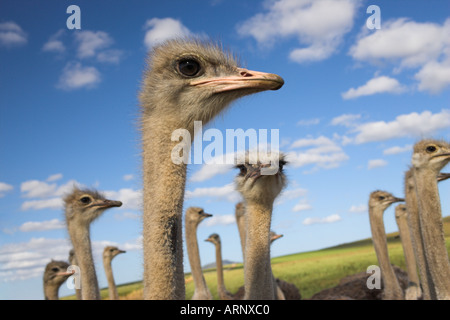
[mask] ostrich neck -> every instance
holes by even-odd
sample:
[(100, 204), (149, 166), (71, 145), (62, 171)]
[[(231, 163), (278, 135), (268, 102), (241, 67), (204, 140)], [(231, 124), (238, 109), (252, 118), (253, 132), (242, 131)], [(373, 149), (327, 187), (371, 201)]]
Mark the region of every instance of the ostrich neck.
[(192, 300), (201, 299), (208, 299), (212, 298), (211, 294), (207, 286), (202, 272), (201, 265), (200, 257), (196, 233), (197, 229), (196, 225), (192, 223), (186, 223), (185, 229), (186, 239), (186, 243), (191, 270), (195, 288)]
[(274, 296), (273, 277), (270, 262), (270, 242), (269, 238), (273, 203), (265, 203), (247, 202), (247, 215), (246, 224), (247, 228), (246, 239), (246, 245), (244, 269), (245, 283), (245, 295), (244, 299), (273, 300)]
[(217, 275), (218, 283), (218, 288), (219, 294), (223, 300), (228, 294), (225, 286), (223, 272), (223, 267), (221, 249), (221, 244), (220, 242), (215, 244), (216, 264)]
[(386, 235), (383, 219), (384, 210), (376, 207), (375, 208), (371, 207), (369, 211), (370, 222), (373, 242), (377, 258), (380, 265), (384, 287), (383, 297), (387, 300), (403, 300), (403, 293), (390, 261), (388, 251)]
[(96, 274), (91, 245), (89, 225), (83, 225), (85, 224), (78, 225), (71, 223), (69, 227), (69, 231), (79, 266), (81, 279), (81, 292), (83, 300), (100, 300), (100, 293)]
[(411, 237), (416, 261), (419, 269), (420, 281), (423, 291), (423, 300), (436, 300), (436, 296), (435, 296), (431, 277), (425, 255), (422, 238), (419, 214), (418, 209), (417, 196), (414, 187), (405, 186), (405, 201), (407, 209), (407, 214)]
[(440, 200), (436, 177), (437, 173), (432, 170), (426, 169), (416, 169), (414, 173), (418, 202), (420, 222), (424, 249), (430, 272), (436, 292), (437, 299), (450, 299), (450, 265), (445, 243), (442, 219)]
[(109, 295), (109, 299), (112, 300), (119, 300), (119, 297), (115, 283), (112, 270), (112, 265), (111, 267), (112, 260), (108, 258), (103, 258), (103, 261), (105, 273), (107, 278)]
[(245, 245), (246, 241), (245, 230), (245, 216), (240, 216), (238, 217), (240, 218), (236, 217), (238, 229), (240, 237), (241, 248), (243, 257), (244, 260), (245, 258)]
[(409, 281), (413, 283), (418, 286), (420, 282), (419, 281), (419, 277), (417, 271), (415, 258), (410, 231), (406, 215), (401, 215), (396, 219), (403, 248), (405, 258), (405, 262)]
[(59, 295), (58, 293), (59, 289), (59, 285), (56, 285), (44, 284), (44, 294), (45, 300), (59, 300)]
[(178, 142), (171, 141), (172, 132), (180, 127), (176, 124), (160, 118), (147, 117), (142, 124), (143, 138), (143, 243), (144, 255), (144, 298), (160, 300), (185, 300), (185, 286), (183, 265), (182, 226), (181, 220), (186, 176), (186, 164), (176, 164), (171, 161), (171, 151)]

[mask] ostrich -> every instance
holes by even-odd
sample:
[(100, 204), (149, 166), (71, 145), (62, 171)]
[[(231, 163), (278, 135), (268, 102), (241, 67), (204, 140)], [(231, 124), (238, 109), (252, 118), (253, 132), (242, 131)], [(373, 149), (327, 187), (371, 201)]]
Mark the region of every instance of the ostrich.
[[(275, 199), (286, 185), (286, 177), (283, 171), (283, 166), (287, 163), (284, 159), (284, 155), (275, 153), (264, 154), (252, 153), (247, 153), (245, 159), (242, 164), (237, 165), (240, 171), (235, 180), (237, 189), (242, 195), (245, 200), (246, 214), (246, 241), (244, 259), (245, 299), (271, 300), (275, 298), (274, 278), (271, 270), (270, 259), (270, 229), (273, 204)], [(276, 168), (276, 172), (268, 175), (263, 175), (262, 170), (272, 165), (268, 162), (279, 164)]]
[(412, 241), (410, 230), (408, 223), (407, 213), (405, 204), (398, 204), (395, 208), (395, 216), (401, 240), (405, 258), (405, 263), (409, 281), (408, 286), (405, 292), (405, 300), (417, 300), (421, 299), (422, 295), (422, 291), (420, 287), (420, 283), (419, 276), (417, 270), (414, 251)]
[[(277, 300), (301, 300), (301, 295), (298, 288), (292, 283), (287, 282), (281, 279), (273, 277), (274, 279), (275, 292), (275, 296)], [(278, 234), (271, 230), (270, 235), (270, 245), (276, 240), (282, 238), (283, 236), (282, 234)]]
[(236, 222), (238, 229), (243, 257), (244, 259), (245, 249), (245, 204), (242, 202), (240, 202), (236, 204), (235, 209), (235, 214)]
[[(68, 260), (70, 265), (73, 265), (78, 266), (78, 263), (76, 258), (74, 249), (71, 249), (69, 252), (69, 256)], [(75, 288), (75, 292), (76, 294), (77, 300), (82, 300), (81, 291), (81, 289), (79, 289)]]
[[(427, 263), (424, 250), (422, 236), (420, 229), (420, 221), (414, 177), (413, 178), (414, 171), (411, 167), (405, 174), (405, 201), (407, 210), (407, 214), (415, 256), (416, 262), (418, 266), (420, 277), (420, 282), (422, 287), (423, 299), (426, 300), (436, 300), (435, 291)], [(450, 173), (439, 173), (436, 180), (439, 182), (450, 178)]]
[(100, 293), (93, 258), (90, 237), (90, 224), (97, 218), (107, 209), (114, 207), (120, 207), (123, 202), (109, 200), (96, 190), (82, 189), (75, 187), (72, 192), (64, 198), (66, 223), (73, 247), (75, 251), (75, 255), (79, 263), (81, 275), (81, 284), (82, 298), (85, 300), (100, 300)]
[(205, 213), (203, 209), (196, 207), (191, 207), (186, 210), (185, 219), (185, 229), (186, 245), (193, 279), (195, 288), (192, 300), (212, 300), (213, 297), (207, 285), (202, 272), (197, 237), (197, 228), (200, 222), (207, 218), (212, 216), (211, 214)]
[(369, 216), (373, 243), (378, 261), (380, 266), (382, 276), (384, 285), (383, 295), (383, 299), (390, 300), (404, 300), (404, 293), (401, 287), (394, 270), (390, 263), (385, 229), (383, 221), (383, 212), (393, 203), (405, 200), (404, 199), (398, 198), (387, 192), (378, 190), (371, 193), (369, 199)]
[[(267, 90), (276, 90), (282, 87), (284, 80), (277, 75), (241, 69), (231, 54), (223, 52), (219, 45), (194, 39), (178, 39), (167, 41), (153, 48), (149, 55), (147, 69), (144, 74), (140, 96), (141, 108), (141, 116), (143, 176), (143, 238), (144, 260), (144, 299), (185, 299), (185, 288), (183, 262), (182, 227), (182, 212), (186, 178), (187, 162), (172, 161), (173, 156), (179, 156), (179, 136), (173, 137), (177, 129), (186, 129), (190, 134), (190, 138), (183, 139), (184, 145), (190, 148), (194, 135), (194, 121), (201, 121), (206, 124), (229, 105), (233, 101), (240, 97)], [(183, 157), (188, 157), (189, 151), (182, 149)]]
[(217, 288), (219, 297), (222, 300), (242, 300), (244, 291), (239, 289), (236, 294), (232, 294), (227, 290), (224, 282), (223, 271), (222, 255), (221, 250), (221, 241), (220, 236), (216, 233), (209, 236), (205, 241), (210, 242), (215, 245), (216, 265), (217, 276), (218, 286)]
[(69, 264), (63, 261), (55, 261), (53, 260), (46, 265), (43, 277), (43, 283), (45, 300), (58, 300), (59, 298), (58, 292), (60, 287), (68, 278), (72, 273), (67, 271)]
[(445, 243), (440, 200), (437, 182), (437, 178), (440, 172), (450, 161), (450, 145), (448, 142), (426, 139), (414, 144), (412, 159), (413, 174), (417, 196), (417, 200), (419, 211), (420, 227), (425, 255), (427, 264), (435, 292), (436, 298), (440, 300), (446, 300), (450, 299), (450, 265)]
[(119, 300), (119, 297), (117, 289), (115, 283), (112, 270), (112, 259), (117, 256), (117, 255), (122, 253), (126, 253), (126, 251), (120, 249), (114, 246), (108, 246), (104, 248), (103, 255), (103, 262), (104, 268), (108, 283), (109, 293), (109, 300)]

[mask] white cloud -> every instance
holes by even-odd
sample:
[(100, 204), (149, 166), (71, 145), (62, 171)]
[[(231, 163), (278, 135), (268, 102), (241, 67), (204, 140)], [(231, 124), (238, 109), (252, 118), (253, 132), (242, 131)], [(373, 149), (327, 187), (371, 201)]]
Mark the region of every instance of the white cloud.
[(446, 61), (442, 62), (442, 63), (435, 61), (428, 62), (415, 76), (415, 79), (419, 81), (418, 87), (419, 91), (428, 91), (434, 94), (441, 92), (444, 88), (450, 85), (450, 55)]
[(30, 210), (54, 209), (62, 209), (63, 207), (63, 202), (62, 198), (49, 198), (51, 199), (35, 200), (31, 200), (23, 202), (21, 206), (21, 210), (25, 211)]
[(389, 61), (393, 63), (400, 63), (400, 67), (418, 67), (432, 60), (438, 59), (445, 49), (450, 43), (450, 19), (447, 19), (443, 26), (433, 23), (420, 23), (409, 20), (405, 18), (398, 19), (383, 22), (383, 27), (375, 32), (369, 33), (365, 27), (360, 35), (359, 39), (355, 45), (350, 49), (350, 54), (354, 59), (372, 62)]
[(59, 229), (64, 229), (65, 227), (65, 222), (58, 219), (54, 219), (52, 220), (47, 221), (35, 222), (31, 221), (23, 223), (19, 228), (19, 230), (23, 232), (42, 231), (52, 230)]
[(236, 223), (235, 215), (233, 214), (230, 214), (226, 215), (213, 215), (212, 217), (205, 220), (204, 225), (210, 227), (210, 226), (223, 225), (227, 225)]
[(361, 1), (341, 0), (324, 0), (320, 1), (306, 0), (280, 0), (274, 1), (266, 2), (267, 13), (260, 13), (241, 23), (238, 29), (239, 34), (246, 36), (251, 36), (257, 40), (259, 44), (272, 45), (277, 39), (284, 38), (296, 37), (302, 47), (292, 50), (289, 55), (291, 60), (300, 63), (323, 60), (331, 56), (338, 48), (342, 41), (343, 36), (352, 29), (354, 19), (356, 11)]
[(105, 32), (101, 31), (94, 31), (86, 30), (84, 31), (79, 31), (74, 34), (75, 38), (75, 42), (76, 42), (78, 46), (77, 50), (77, 54), (79, 58), (86, 58), (93, 57), (101, 50), (109, 47), (114, 42), (112, 38)]
[(83, 88), (92, 88), (101, 82), (101, 76), (99, 71), (95, 67), (91, 67), (83, 66), (78, 62), (70, 62), (65, 66), (58, 82), (57, 87), (66, 90), (71, 90)]
[[(13, 243), (5, 244), (0, 246), (0, 281), (2, 282), (23, 280), (36, 277), (42, 277), (44, 266), (52, 260), (50, 259), (67, 261), (69, 252), (72, 247), (70, 240), (66, 238), (62, 239), (33, 238), (27, 242)], [(92, 245), (94, 261), (102, 261), (102, 254), (105, 246), (111, 245), (115, 245), (124, 250), (137, 250), (142, 249), (142, 236), (135, 240), (121, 244), (105, 240), (101, 241), (93, 241)]]
[(27, 35), (22, 29), (19, 25), (14, 22), (4, 22), (0, 24), (0, 46), (9, 47), (18, 46), (23, 45), (27, 43)]
[(326, 168), (326, 169), (338, 167), (341, 163), (349, 159), (340, 146), (339, 146), (332, 140), (323, 136), (316, 138), (306, 138), (297, 140), (292, 143), (291, 148), (299, 148), (312, 147), (304, 151), (298, 152), (287, 152), (286, 155), (287, 160), (292, 167), (299, 167), (313, 164), (316, 165), (313, 170), (316, 170), (320, 168)]
[(62, 179), (63, 175), (61, 173), (57, 173), (59, 174), (55, 174), (50, 176), (45, 180), (48, 182), (56, 181)]
[(0, 198), (4, 197), (5, 194), (4, 193), (8, 192), (12, 190), (13, 190), (14, 187), (13, 186), (3, 182), (0, 182)]
[(22, 196), (27, 198), (44, 197), (48, 197), (54, 195), (55, 191), (56, 191), (57, 185), (55, 184), (49, 184), (43, 181), (35, 180), (31, 180), (21, 183), (20, 191), (23, 193)]
[(111, 50), (106, 50), (98, 53), (97, 56), (97, 60), (100, 62), (110, 63), (114, 64), (118, 64), (120, 61), (123, 55), (123, 54), (122, 50), (114, 49), (109, 49)]
[(355, 126), (356, 119), (357, 120), (361, 118), (361, 115), (359, 114), (343, 114), (343, 115), (333, 118), (331, 122), (332, 125), (342, 125), (346, 127), (350, 127)]
[(123, 176), (123, 180), (125, 181), (129, 181), (134, 179), (134, 175), (132, 174), (127, 174)]
[(432, 93), (438, 93), (450, 84), (450, 17), (442, 25), (428, 22), (420, 23), (404, 18), (384, 22), (382, 28), (376, 32), (369, 33), (364, 27), (356, 44), (350, 49), (349, 53), (355, 60), (366, 61), (377, 64), (384, 63), (391, 63), (394, 67), (394, 72), (399, 72), (405, 68), (422, 68), (415, 74), (415, 79), (419, 81), (418, 88), (421, 91), (428, 91)]
[(64, 34), (66, 32), (62, 29), (56, 33), (50, 37), (50, 38), (44, 45), (42, 49), (43, 51), (47, 52), (51, 52), (60, 53), (64, 52), (66, 48), (65, 47), (63, 43), (60, 39)]
[(144, 39), (144, 43), (148, 49), (159, 43), (172, 38), (179, 37), (188, 36), (192, 34), (189, 29), (182, 24), (181, 21), (171, 18), (153, 18), (146, 21), (144, 28), (146, 31)]
[(320, 224), (329, 223), (333, 223), (342, 220), (342, 218), (337, 214), (333, 214), (335, 215), (331, 215), (324, 218), (308, 218), (304, 219), (303, 224), (305, 225)]
[(354, 131), (357, 132), (354, 142), (357, 144), (376, 141), (380, 141), (403, 137), (420, 137), (422, 138), (430, 136), (439, 130), (450, 127), (450, 110), (446, 109), (434, 114), (429, 111), (424, 111), (421, 113), (414, 112), (407, 114), (397, 116), (395, 120), (390, 122), (380, 121), (366, 123), (357, 126)]
[(188, 190), (186, 192), (186, 199), (189, 199), (203, 197), (210, 197), (215, 198), (219, 200), (225, 200), (231, 202), (240, 202), (241, 198), (240, 194), (236, 191), (233, 182), (222, 187), (214, 187), (196, 188), (192, 191)]
[(368, 208), (367, 205), (363, 204), (359, 205), (352, 205), (350, 209), (349, 208), (349, 212), (354, 213), (359, 213), (368, 212)]
[(297, 188), (295, 189), (283, 190), (279, 197), (275, 200), (275, 205), (279, 205), (285, 202), (290, 200), (295, 199), (306, 196), (307, 192), (309, 192), (305, 189), (301, 188)]
[(361, 96), (365, 96), (382, 93), (396, 93), (396, 94), (404, 92), (407, 89), (399, 83), (396, 79), (385, 76), (380, 76), (370, 80), (365, 84), (357, 88), (351, 88), (347, 91), (342, 94), (343, 99), (352, 99), (357, 98)]
[(305, 126), (316, 125), (320, 123), (320, 119), (318, 118), (313, 118), (315, 119), (302, 120), (298, 121), (297, 124), (299, 126)]
[(217, 175), (221, 174), (225, 174), (232, 170), (234, 166), (235, 165), (227, 164), (204, 164), (201, 168), (201, 169), (197, 171), (193, 174), (189, 180), (195, 182), (199, 182), (207, 180), (212, 178)]
[(390, 155), (402, 153), (410, 151), (412, 151), (412, 145), (406, 145), (402, 147), (396, 146), (386, 149), (383, 152), (383, 154), (388, 155)]
[(385, 166), (388, 164), (387, 161), (386, 161), (382, 159), (373, 159), (368, 161), (368, 169), (372, 169)]
[(312, 206), (308, 203), (306, 199), (301, 199), (292, 209), (293, 212), (297, 212), (304, 211), (312, 209)]
[(105, 191), (104, 193), (106, 197), (112, 200), (121, 201), (123, 204), (120, 209), (138, 210), (142, 210), (142, 190), (136, 190), (129, 188), (123, 188), (118, 191)]

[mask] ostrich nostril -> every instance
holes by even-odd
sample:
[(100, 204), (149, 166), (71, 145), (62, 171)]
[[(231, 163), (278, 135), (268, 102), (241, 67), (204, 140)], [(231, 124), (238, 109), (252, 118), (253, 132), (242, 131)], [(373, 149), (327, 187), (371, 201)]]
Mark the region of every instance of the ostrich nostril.
[(243, 77), (250, 77), (253, 75), (247, 71), (249, 70), (244, 70), (246, 69), (240, 71), (240, 75)]

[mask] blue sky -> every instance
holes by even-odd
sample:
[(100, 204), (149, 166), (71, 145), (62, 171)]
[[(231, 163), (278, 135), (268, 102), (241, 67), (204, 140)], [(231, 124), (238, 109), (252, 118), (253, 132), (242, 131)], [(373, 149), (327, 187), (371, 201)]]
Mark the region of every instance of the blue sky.
[[(139, 102), (137, 98), (148, 49), (163, 39), (176, 35), (192, 35), (219, 40), (239, 56), (244, 66), (250, 69), (280, 74), (286, 82), (279, 91), (264, 92), (241, 100), (203, 129), (216, 128), (225, 134), (226, 129), (279, 129), (280, 149), (289, 155), (290, 164), (285, 168), (290, 182), (274, 207), (272, 229), (285, 236), (272, 245), (272, 256), (308, 251), (370, 237), (367, 203), (370, 191), (381, 189), (403, 197), (403, 176), (410, 162), (412, 145), (424, 136), (450, 140), (450, 4), (444, 1), (389, 1), (311, 0), (247, 1), (108, 1), (76, 1), (81, 10), (81, 30), (69, 30), (66, 26), (68, 1), (4, 1), (0, 5), (0, 299), (42, 299), (42, 272), (49, 259), (66, 260), (70, 247), (64, 224), (61, 198), (75, 184), (97, 188), (113, 199), (123, 201), (124, 205), (105, 212), (91, 227), (99, 286), (107, 286), (100, 255), (105, 245), (113, 244), (128, 251), (113, 261), (116, 283), (142, 280), (142, 266), (140, 193), (141, 187), (139, 133), (137, 129)], [(189, 165), (185, 208), (198, 205), (214, 215), (199, 226), (198, 235), (202, 265), (214, 261), (214, 247), (204, 241), (212, 232), (222, 236), (224, 260), (243, 261), (234, 217), (234, 206), (240, 199), (233, 186), (235, 171), (226, 166)], [(381, 29), (368, 30), (366, 7), (377, 4), (381, 11)], [(450, 212), (449, 183), (442, 182), (440, 188), (444, 216)], [(386, 211), (385, 222), (388, 233), (397, 230), (392, 207)], [(59, 295), (72, 294), (63, 284)], [(185, 270), (190, 270), (185, 252)]]

